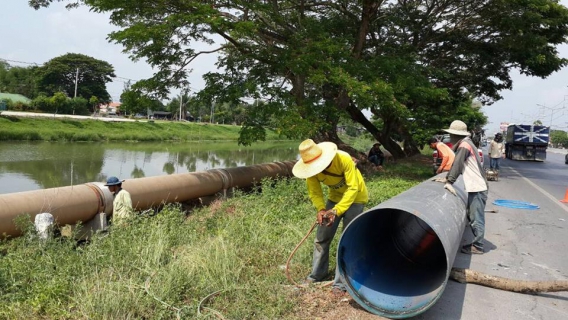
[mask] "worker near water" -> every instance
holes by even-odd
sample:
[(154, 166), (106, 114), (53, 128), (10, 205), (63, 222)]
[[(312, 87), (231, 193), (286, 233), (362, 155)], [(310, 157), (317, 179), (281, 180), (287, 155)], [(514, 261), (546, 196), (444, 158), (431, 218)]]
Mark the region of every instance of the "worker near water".
[[(328, 274), (330, 245), (335, 235), (341, 220), (343, 220), (343, 230), (347, 227), (351, 221), (363, 212), (364, 206), (368, 200), (368, 192), (362, 175), (349, 154), (337, 149), (337, 145), (331, 142), (322, 142), (317, 144), (311, 139), (307, 139), (300, 144), (299, 148), (300, 158), (293, 168), (292, 173), (299, 178), (306, 179), (309, 198), (317, 210), (316, 217), (318, 225), (314, 246), (312, 270), (305, 282), (316, 282), (323, 281)], [(345, 285), (341, 281), (337, 266), (333, 283), (334, 292), (346, 291)], [(321, 183), (329, 188), (329, 193), (327, 201), (324, 200), (324, 195)]]
[(436, 137), (432, 137), (428, 143), (432, 149), (437, 150), (438, 158), (443, 159), (440, 165), (436, 171), (436, 174), (440, 174), (440, 173), (449, 171), (454, 161), (455, 155), (451, 148), (443, 142), (439, 141)]
[(504, 152), (504, 148), (503, 137), (502, 133), (496, 133), (494, 138), (491, 142), (488, 148), (488, 152), (490, 159), (490, 169), (499, 171), (500, 167), (499, 163), (501, 158), (505, 156)]
[(370, 150), (368, 154), (368, 160), (374, 164), (378, 167), (382, 167), (385, 157), (383, 152), (380, 147), (382, 145), (379, 143), (375, 143)]
[(129, 192), (123, 189), (122, 188), (122, 183), (125, 180), (120, 180), (116, 177), (112, 176), (107, 179), (106, 185), (113, 194), (114, 199), (113, 202), (113, 210), (112, 221), (114, 225), (120, 225), (134, 216), (131, 197)]
[(446, 183), (444, 188), (453, 194), (457, 196), (455, 189), (452, 186), (460, 175), (463, 175), (463, 180), (465, 188), (468, 194), (467, 204), (466, 208), (469, 222), (474, 236), (472, 243), (462, 246), (461, 252), (468, 254), (484, 254), (485, 209), (488, 191), (488, 185), (481, 164), (477, 148), (469, 137), (470, 133), (467, 130), (467, 125), (463, 122), (459, 120), (455, 120), (451, 124), (449, 129), (443, 129), (450, 134), (451, 141), (457, 141), (455, 144), (455, 159), (445, 179), (435, 179), (437, 181)]

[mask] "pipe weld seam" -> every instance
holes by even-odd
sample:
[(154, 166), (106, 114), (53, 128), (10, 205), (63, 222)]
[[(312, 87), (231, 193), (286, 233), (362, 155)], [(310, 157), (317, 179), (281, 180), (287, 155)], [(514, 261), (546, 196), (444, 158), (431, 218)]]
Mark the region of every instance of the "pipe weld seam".
[[(105, 212), (106, 208), (106, 206), (103, 199), (104, 196), (101, 194), (101, 190), (96, 186), (89, 183), (85, 185), (87, 185), (91, 190), (93, 190), (97, 197), (99, 201), (99, 206), (97, 214), (98, 213)], [(102, 212), (101, 210), (102, 208)]]

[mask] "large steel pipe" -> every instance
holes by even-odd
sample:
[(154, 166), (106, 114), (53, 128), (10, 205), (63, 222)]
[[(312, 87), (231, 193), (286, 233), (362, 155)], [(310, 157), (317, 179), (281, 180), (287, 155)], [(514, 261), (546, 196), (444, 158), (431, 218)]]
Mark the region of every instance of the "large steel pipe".
[(461, 177), (454, 185), (459, 197), (447, 192), (439, 182), (426, 181), (363, 213), (352, 221), (340, 238), (337, 258), (339, 271), (346, 284), (349, 294), (365, 309), (375, 314), (391, 318), (406, 318), (422, 313), (434, 304), (442, 294), (447, 282), (466, 224), (466, 208), (467, 194), (463, 189)]
[(36, 214), (47, 212), (51, 213), (60, 225), (70, 224), (74, 224), (78, 221), (87, 221), (93, 218), (97, 213), (102, 212), (110, 213), (112, 209), (112, 200), (110, 200), (110, 207), (108, 198), (112, 199), (112, 196), (106, 187), (102, 187), (103, 184), (90, 183), (79, 185), (31, 191), (0, 195), (0, 237), (17, 236), (21, 234), (21, 230), (17, 229), (14, 219), (21, 214), (29, 214), (33, 222)]
[[(236, 187), (249, 187), (265, 178), (284, 177), (290, 176), (294, 161), (286, 161), (234, 168), (210, 170), (206, 171), (126, 180), (123, 184), (123, 188), (130, 192), (134, 207), (139, 210), (147, 209), (157, 205), (174, 202), (181, 202), (205, 196), (213, 195), (223, 190)], [(0, 195), (0, 237), (17, 236), (22, 232), (14, 224), (14, 219), (21, 214), (29, 214), (33, 220), (36, 214), (47, 212), (51, 213), (60, 225), (90, 221), (98, 212), (104, 212), (108, 214), (112, 212), (112, 195), (102, 183), (88, 183), (80, 185)]]

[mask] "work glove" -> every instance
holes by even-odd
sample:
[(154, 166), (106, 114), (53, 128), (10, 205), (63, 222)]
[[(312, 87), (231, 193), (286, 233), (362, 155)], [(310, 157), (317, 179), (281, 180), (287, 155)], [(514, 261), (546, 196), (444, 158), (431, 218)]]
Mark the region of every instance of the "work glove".
[(457, 194), (453, 186), (449, 183), (445, 183), (444, 188), (445, 189), (447, 190), (455, 196), (457, 196)]
[(447, 183), (447, 179), (445, 178), (434, 178), (430, 181), (433, 181), (443, 183)]

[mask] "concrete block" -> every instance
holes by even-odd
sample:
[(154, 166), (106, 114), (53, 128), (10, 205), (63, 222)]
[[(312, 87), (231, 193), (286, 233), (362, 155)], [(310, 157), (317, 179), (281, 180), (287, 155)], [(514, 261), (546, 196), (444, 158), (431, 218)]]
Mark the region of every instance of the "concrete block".
[(108, 225), (107, 219), (107, 215), (103, 212), (98, 214), (92, 219), (88, 221), (81, 224), (79, 230), (77, 225), (67, 225), (61, 228), (61, 235), (67, 237), (74, 237), (78, 240), (87, 240), (91, 237), (97, 232), (103, 231), (107, 229)]

